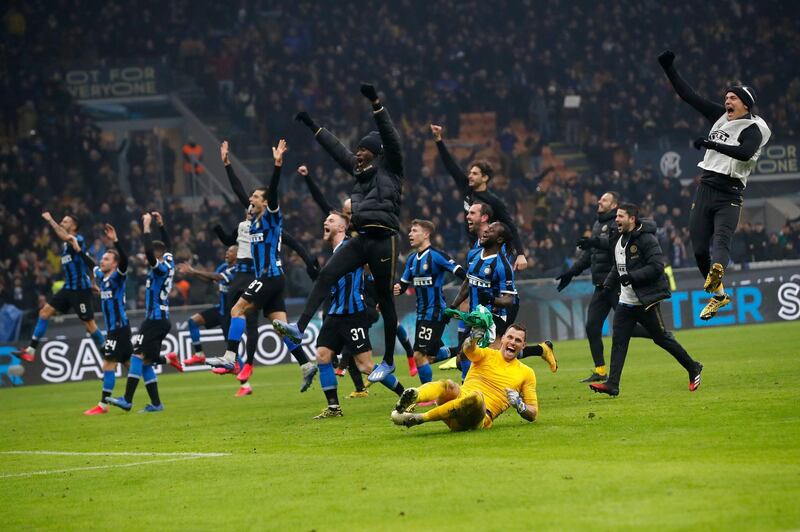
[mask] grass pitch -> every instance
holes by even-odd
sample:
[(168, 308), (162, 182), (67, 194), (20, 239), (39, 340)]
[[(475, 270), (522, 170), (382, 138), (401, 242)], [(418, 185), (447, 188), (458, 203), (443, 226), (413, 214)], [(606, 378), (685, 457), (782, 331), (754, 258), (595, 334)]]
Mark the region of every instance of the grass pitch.
[[(523, 422), (512, 410), (499, 418), (491, 430), (452, 434), (440, 423), (407, 429), (392, 426), (388, 416), (396, 396), (377, 384), (368, 399), (344, 399), (351, 390), (349, 378), (339, 381), (345, 417), (320, 421), (310, 419), (325, 406), (318, 382), (307, 394), (298, 393), (300, 378), (296, 365), (256, 369), (251, 397), (234, 398), (235, 380), (203, 373), (160, 378), (164, 413), (146, 415), (115, 410), (104, 416), (87, 418), (80, 413), (98, 401), (100, 382), (0, 390), (2, 414), (0, 452), (34, 450), (92, 454), (0, 454), (3, 529), (204, 530), (372, 530), (647, 529), (786, 530), (800, 527), (800, 434), (800, 325), (786, 323), (678, 332), (679, 341), (705, 366), (701, 390), (689, 394), (686, 374), (673, 359), (646, 340), (633, 339), (618, 399), (593, 394), (579, 381), (592, 366), (585, 340), (557, 343), (560, 371), (552, 375), (540, 359), (527, 359), (537, 372), (541, 417), (534, 425)], [(397, 373), (404, 385), (415, 385), (401, 356)], [(134, 408), (145, 406), (146, 392), (141, 384)], [(227, 456), (185, 456), (172, 453), (231, 453)], [(435, 371), (435, 378), (456, 377), (455, 372)], [(124, 379), (118, 380), (116, 396), (124, 389)], [(112, 453), (170, 453), (148, 455)]]

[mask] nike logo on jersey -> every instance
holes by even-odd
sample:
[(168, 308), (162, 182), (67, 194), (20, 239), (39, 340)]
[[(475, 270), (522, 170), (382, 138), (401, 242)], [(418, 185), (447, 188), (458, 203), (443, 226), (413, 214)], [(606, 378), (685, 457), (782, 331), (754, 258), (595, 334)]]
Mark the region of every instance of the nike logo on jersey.
[(381, 259), (380, 263), (381, 262), (386, 262), (392, 259), (390, 258), (384, 258), (386, 259)]

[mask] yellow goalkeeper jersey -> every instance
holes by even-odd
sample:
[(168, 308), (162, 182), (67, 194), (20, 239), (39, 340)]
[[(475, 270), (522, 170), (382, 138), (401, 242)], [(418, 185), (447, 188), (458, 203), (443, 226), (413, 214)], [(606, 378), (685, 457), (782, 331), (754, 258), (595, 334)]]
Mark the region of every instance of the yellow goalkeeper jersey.
[(499, 350), (488, 348), (475, 347), (472, 351), (468, 349), (465, 353), (472, 363), (464, 383), (461, 388), (463, 392), (480, 391), (483, 395), (486, 408), (489, 412), (492, 420), (510, 407), (505, 391), (507, 388), (519, 391), (525, 403), (538, 407), (536, 387), (536, 377), (533, 369), (523, 364), (517, 358), (507, 363)]

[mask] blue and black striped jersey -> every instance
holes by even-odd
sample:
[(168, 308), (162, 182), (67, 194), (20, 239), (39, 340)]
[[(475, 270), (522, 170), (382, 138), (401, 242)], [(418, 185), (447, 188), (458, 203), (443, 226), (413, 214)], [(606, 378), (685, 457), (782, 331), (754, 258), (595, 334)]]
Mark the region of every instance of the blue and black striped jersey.
[(89, 274), (89, 268), (84, 256), (86, 252), (86, 244), (83, 235), (76, 235), (77, 240), (80, 247), (80, 251), (75, 251), (70, 242), (64, 242), (62, 247), (61, 260), (64, 279), (63, 289), (72, 290), (86, 290), (91, 288), (91, 280)]
[(173, 255), (166, 252), (153, 268), (152, 266), (147, 276), (145, 300), (146, 306), (146, 319), (156, 320), (169, 319), (169, 294), (172, 289), (175, 270)]
[(280, 253), (281, 247), (281, 237), (283, 218), (279, 208), (274, 213), (267, 208), (261, 216), (250, 225), (250, 233), (251, 251), (255, 267), (255, 277), (275, 277), (283, 275)]
[[(467, 280), (469, 285), (470, 311), (474, 310), (479, 303), (479, 293), (488, 292), (493, 298), (505, 294), (517, 295), (513, 269), (506, 256), (502, 251), (498, 254), (484, 256), (484, 248), (470, 250), (467, 272)], [(503, 317), (507, 315), (507, 308), (494, 308), (488, 307), (495, 315)]]
[[(341, 277), (331, 288), (331, 304), (328, 315), (350, 315), (365, 311), (366, 307), (365, 302), (364, 286), (365, 280), (365, 271), (363, 267), (358, 267), (357, 269)], [(343, 246), (347, 244), (347, 240), (343, 240), (334, 250), (334, 253)]]
[(430, 247), (420, 253), (414, 253), (409, 256), (401, 279), (402, 283), (414, 286), (417, 300), (417, 320), (439, 321), (443, 319), (443, 311), (446, 307), (445, 301), (442, 290), (446, 272), (454, 273), (461, 267), (445, 253), (434, 248)]
[(224, 315), (227, 305), (228, 291), (229, 285), (235, 273), (236, 265), (230, 266), (225, 262), (223, 262), (216, 268), (215, 273), (221, 274), (222, 278), (217, 282), (219, 294), (218, 310), (220, 315)]
[(107, 330), (112, 331), (127, 326), (129, 323), (126, 313), (126, 286), (127, 274), (116, 269), (106, 276), (102, 272), (99, 267), (94, 267), (94, 273), (100, 292), (101, 306)]
[[(510, 252), (508, 245), (504, 243), (501, 247), (501, 253), (505, 256), (509, 263), (513, 265), (515, 261), (516, 257)], [(468, 253), (467, 258), (467, 263), (469, 263), (475, 253), (483, 249), (480, 244), (479, 240), (476, 240), (473, 246)], [(520, 301), (519, 295), (515, 291), (514, 296), (514, 304), (518, 305)]]

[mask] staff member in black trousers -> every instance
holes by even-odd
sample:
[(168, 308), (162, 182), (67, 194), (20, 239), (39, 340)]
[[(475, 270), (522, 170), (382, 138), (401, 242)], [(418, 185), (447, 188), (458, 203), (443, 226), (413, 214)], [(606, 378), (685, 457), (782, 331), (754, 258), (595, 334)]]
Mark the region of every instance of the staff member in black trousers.
[(690, 234), (698, 268), (705, 279), (704, 289), (713, 296), (700, 314), (701, 320), (708, 320), (732, 300), (723, 289), (722, 278), (730, 260), (733, 235), (738, 225), (747, 180), (772, 133), (763, 119), (752, 112), (755, 101), (755, 92), (752, 87), (739, 85), (725, 89), (724, 105), (710, 101), (698, 95), (679, 75), (674, 66), (675, 54), (668, 50), (659, 55), (658, 60), (677, 94), (707, 119), (711, 126), (708, 136), (696, 139), (693, 146), (697, 149), (706, 148), (704, 159), (697, 165), (703, 170), (692, 207), (689, 225)]
[(664, 273), (664, 256), (655, 234), (656, 225), (649, 221), (639, 221), (638, 206), (624, 202), (617, 208), (616, 223), (621, 234), (614, 247), (614, 265), (604, 283), (604, 290), (615, 292), (619, 289), (619, 303), (615, 312), (613, 327), (610, 374), (607, 382), (596, 382), (589, 385), (593, 391), (614, 396), (618, 395), (620, 380), (634, 326), (639, 323), (645, 327), (656, 344), (671, 354), (689, 374), (689, 391), (695, 391), (700, 385), (700, 376), (703, 366), (691, 358), (674, 337), (666, 331), (660, 308), (660, 301), (670, 298), (671, 294)]

